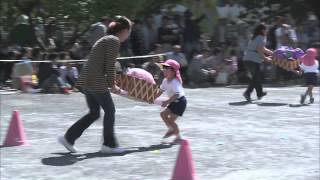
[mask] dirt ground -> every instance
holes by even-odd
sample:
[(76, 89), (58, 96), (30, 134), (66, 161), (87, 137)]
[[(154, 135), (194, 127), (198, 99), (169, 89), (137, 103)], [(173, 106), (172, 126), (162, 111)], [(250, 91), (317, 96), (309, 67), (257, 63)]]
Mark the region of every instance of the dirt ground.
[[(189, 141), (196, 174), (199, 180), (316, 180), (320, 179), (319, 170), (319, 88), (314, 89), (315, 104), (299, 105), (300, 94), (305, 91), (305, 87), (266, 87), (268, 94), (264, 99), (250, 103), (245, 103), (242, 94), (244, 87), (238, 86), (200, 89), (186, 89), (186, 95), (188, 102), (188, 107), (183, 117), (178, 120), (184, 138)], [(101, 118), (86, 131), (76, 143), (81, 152), (74, 154), (67, 153), (66, 149), (57, 143), (57, 137), (64, 134), (67, 128), (87, 112), (84, 96), (80, 93), (74, 93), (69, 95), (45, 94), (26, 94), (17, 93), (9, 95), (0, 95), (1, 105), (0, 144), (4, 141), (12, 114), (12, 110), (19, 110), (29, 145), (25, 146), (5, 147), (0, 147), (1, 167), (0, 180), (95, 180), (105, 179), (110, 180), (169, 180), (172, 175), (179, 149), (179, 145), (161, 145), (160, 141), (166, 129), (159, 116), (160, 106), (138, 102), (114, 95), (114, 101), (116, 105), (116, 131), (118, 140), (121, 146), (127, 149), (125, 153), (117, 155), (103, 154), (98, 152), (101, 145), (102, 124)]]

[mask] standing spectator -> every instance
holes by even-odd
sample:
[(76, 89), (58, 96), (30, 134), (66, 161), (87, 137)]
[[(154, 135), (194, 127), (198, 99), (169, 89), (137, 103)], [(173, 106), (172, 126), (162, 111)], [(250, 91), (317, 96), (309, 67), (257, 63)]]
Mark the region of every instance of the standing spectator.
[(169, 50), (173, 44), (180, 44), (180, 30), (177, 25), (173, 22), (171, 17), (167, 16), (163, 16), (162, 21), (162, 25), (158, 30), (158, 37), (159, 43), (161, 43), (162, 44), (165, 51)]
[[(286, 24), (281, 24), (275, 31), (277, 46), (277, 48), (280, 48), (282, 46), (296, 47), (297, 45), (297, 37), (295, 29), (290, 25)], [(295, 73), (287, 71), (279, 67), (276, 67), (276, 79), (281, 81), (282, 80), (287, 81), (293, 78)]]
[(96, 41), (106, 35), (108, 25), (110, 21), (109, 17), (105, 16), (104, 16), (102, 17), (101, 17), (100, 21), (91, 25), (89, 31), (88, 30), (88, 35), (87, 39), (89, 43), (90, 49), (93, 46)]
[[(145, 54), (144, 40), (142, 28), (142, 22), (139, 20), (135, 20), (133, 21), (134, 23), (132, 28), (131, 37), (130, 35), (131, 48), (134, 56), (140, 56)], [(141, 64), (143, 59), (135, 59), (135, 64)]]
[[(62, 50), (64, 37), (63, 36), (63, 32), (61, 28), (57, 23), (57, 21), (55, 17), (50, 17), (49, 20), (48, 24), (45, 27), (46, 42), (48, 46), (49, 45), (54, 44), (56, 46), (56, 50), (58, 51)], [(50, 42), (50, 40), (53, 40), (53, 42)]]
[(79, 42), (75, 42), (69, 52), (70, 53), (70, 57), (73, 59), (82, 59), (87, 58), (88, 54), (90, 49), (89, 44), (86, 40), (83, 40)]
[[(297, 37), (295, 29), (290, 25), (288, 24), (282, 23), (275, 31), (276, 40), (277, 44), (277, 48), (281, 48), (279, 47), (284, 46), (296, 47), (297, 43)], [(282, 20), (282, 22), (285, 22), (285, 20)]]
[(183, 37), (186, 55), (187, 55), (188, 59), (191, 59), (193, 54), (196, 53), (198, 53), (200, 50), (200, 41), (201, 33), (199, 24), (205, 17), (205, 15), (200, 16), (199, 18), (195, 18), (192, 13), (191, 11), (187, 10), (184, 15), (185, 17), (185, 26), (183, 34)]
[(153, 16), (147, 16), (144, 22), (143, 23), (143, 33), (145, 46), (146, 52), (150, 52), (152, 49), (154, 44), (156, 43), (157, 39), (157, 34), (158, 34), (157, 30), (158, 30), (153, 19)]
[(29, 23), (29, 18), (27, 15), (21, 14), (17, 19), (15, 24), (10, 32), (9, 36), (9, 40), (15, 44), (19, 45), (20, 46), (27, 46), (31, 47), (32, 46), (36, 43), (35, 40), (36, 39), (32, 33), (32, 28)]
[[(15, 63), (13, 62), (0, 62), (0, 86), (5, 85), (6, 81), (10, 79), (11, 79), (12, 70)], [(16, 60), (18, 59), (18, 55), (20, 58), (20, 54), (19, 51), (13, 50), (7, 51), (10, 49), (2, 47), (1, 48), (0, 53), (1, 59)]]
[(275, 19), (275, 24), (269, 29), (267, 37), (267, 47), (273, 50), (275, 50), (277, 47), (277, 42), (276, 31), (284, 22), (284, 20), (282, 16), (276, 16)]
[[(320, 38), (320, 34), (319, 21), (317, 17), (314, 13), (315, 12), (310, 11), (309, 13), (308, 11), (308, 15), (306, 23), (306, 32), (310, 40), (310, 42), (308, 43), (312, 43), (319, 40)], [(310, 44), (307, 45), (311, 46), (310, 45)]]

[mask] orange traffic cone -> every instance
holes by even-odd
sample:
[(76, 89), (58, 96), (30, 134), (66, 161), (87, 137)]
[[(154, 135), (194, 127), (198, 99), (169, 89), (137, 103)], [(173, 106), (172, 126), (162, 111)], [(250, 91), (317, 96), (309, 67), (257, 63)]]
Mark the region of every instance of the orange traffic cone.
[(172, 179), (173, 180), (196, 180), (194, 167), (193, 164), (191, 151), (189, 147), (189, 142), (186, 140), (182, 140), (179, 152), (173, 174)]
[(12, 117), (7, 134), (6, 138), (3, 145), (5, 147), (16, 146), (25, 145), (27, 144), (26, 139), (25, 132), (24, 134), (24, 129), (20, 116), (19, 112), (16, 110), (14, 111), (13, 112)]

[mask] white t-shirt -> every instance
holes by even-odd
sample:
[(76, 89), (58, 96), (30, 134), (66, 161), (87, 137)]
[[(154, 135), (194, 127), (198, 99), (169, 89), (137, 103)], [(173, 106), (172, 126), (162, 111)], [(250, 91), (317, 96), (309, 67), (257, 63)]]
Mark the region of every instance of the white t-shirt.
[(67, 77), (69, 77), (73, 79), (77, 79), (78, 77), (78, 72), (76, 67), (72, 67), (71, 69), (67, 69), (67, 67), (65, 66), (61, 66), (59, 70), (60, 76), (63, 80), (65, 82), (67, 82)]
[(284, 33), (288, 33), (289, 37), (293, 42), (297, 42), (297, 37), (296, 33), (294, 29), (290, 28), (289, 28), (280, 27), (275, 30), (275, 34), (277, 39), (277, 48), (279, 48), (284, 45), (282, 42), (282, 38), (280, 38), (286, 34)]
[(179, 98), (185, 95), (182, 85), (175, 77), (173, 80), (169, 81), (166, 79), (165, 78), (160, 86), (160, 89), (164, 91), (165, 94), (169, 97), (171, 97), (176, 94), (180, 94), (179, 95), (178, 99)]
[(317, 60), (316, 60), (314, 65), (311, 66), (307, 66), (302, 63), (301, 62), (300, 67), (304, 72), (305, 73), (318, 73), (319, 71), (318, 67), (319, 69), (319, 64)]

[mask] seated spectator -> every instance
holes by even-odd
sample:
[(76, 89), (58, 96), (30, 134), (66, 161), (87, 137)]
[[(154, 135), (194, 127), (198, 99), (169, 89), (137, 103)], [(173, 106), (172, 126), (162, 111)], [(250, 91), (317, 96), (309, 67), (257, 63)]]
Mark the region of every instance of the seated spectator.
[(38, 78), (39, 80), (39, 87), (42, 88), (42, 92), (45, 93), (68, 93), (65, 83), (60, 76), (59, 70), (56, 65), (56, 61), (58, 57), (58, 54), (56, 53), (51, 53), (50, 55), (49, 53), (48, 59), (52, 62), (43, 62), (39, 64)]
[(189, 65), (189, 67), (187, 71), (188, 77), (190, 82), (189, 83), (191, 87), (206, 87), (210, 86), (210, 82), (213, 82), (216, 74), (216, 71), (208, 66), (208, 60), (212, 58), (211, 54), (210, 53), (210, 49), (203, 49), (202, 52), (202, 54), (200, 54), (194, 57), (194, 58)]
[(27, 84), (31, 84), (31, 81), (33, 73), (33, 66), (31, 61), (32, 53), (32, 48), (27, 47), (23, 47), (21, 51), (21, 58), (22, 62), (21, 62), (14, 64), (11, 76), (12, 78), (12, 87), (16, 89), (19, 89), (25, 91), (26, 89), (25, 85)]
[(79, 73), (78, 72), (77, 68), (72, 66), (72, 64), (70, 63), (65, 63), (65, 65), (60, 66), (59, 71), (61, 79), (62, 77), (63, 82), (68, 83), (68, 86), (69, 84), (71, 88), (74, 88), (75, 83), (78, 78)]
[(225, 85), (230, 84), (232, 75), (234, 75), (235, 72), (232, 64), (232, 60), (230, 59), (225, 59), (223, 63), (219, 66), (217, 68), (217, 75), (216, 79), (215, 84), (221, 85)]
[(171, 59), (175, 60), (179, 63), (182, 68), (187, 67), (188, 65), (188, 61), (186, 60), (186, 56), (181, 51), (181, 46), (179, 45), (175, 45), (171, 48), (173, 48), (173, 51), (167, 52), (166, 55), (167, 59)]
[(185, 54), (181, 52), (181, 46), (179, 45), (175, 45), (171, 48), (174, 50), (166, 53), (166, 58), (168, 59), (172, 59), (177, 61), (180, 65), (180, 70), (182, 77), (183, 80), (186, 84), (188, 81), (187, 77), (187, 73), (188, 61), (187, 62), (186, 58)]
[(237, 75), (238, 71), (238, 57), (237, 57), (235, 49), (232, 49), (226, 59), (225, 59), (229, 65), (228, 64), (229, 69), (228, 82), (233, 84), (236, 83), (237, 83), (237, 79), (238, 79)]
[(161, 83), (163, 79), (163, 74), (161, 68), (161, 64), (160, 66), (159, 62), (157, 58), (151, 58), (151, 60), (147, 62), (142, 65), (142, 68), (152, 74), (153, 77), (157, 85), (161, 84)]
[[(156, 84), (160, 85), (162, 82), (163, 78), (163, 74), (161, 69), (161, 65), (159, 63), (163, 62), (164, 57), (162, 56), (153, 56), (155, 57), (151, 57), (149, 61), (145, 62), (142, 66), (142, 68), (149, 72), (153, 75), (153, 77), (156, 82)], [(159, 54), (163, 53), (162, 45), (160, 44), (155, 44), (154, 46), (154, 50), (148, 54), (151, 54), (149, 55)]]

